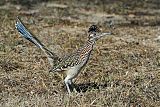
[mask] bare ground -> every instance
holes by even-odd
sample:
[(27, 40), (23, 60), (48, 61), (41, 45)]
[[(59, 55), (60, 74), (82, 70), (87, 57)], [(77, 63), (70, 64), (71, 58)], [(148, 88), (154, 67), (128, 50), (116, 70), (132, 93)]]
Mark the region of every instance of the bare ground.
[[(51, 1), (39, 3), (30, 0), (31, 5), (30, 5), (12, 0), (12, 3), (5, 2), (1, 3), (0, 10), (0, 57), (0, 107), (52, 107), (63, 106), (72, 107), (76, 106), (87, 107), (137, 107), (160, 107), (160, 9), (158, 0), (147, 0), (149, 1), (137, 0), (133, 1), (129, 0), (124, 0), (121, 2), (108, 0), (100, 2), (97, 0), (91, 2), (87, 0), (73, 1), (64, 1), (66, 2), (58, 1)], [(70, 97), (65, 88), (62, 75), (54, 73), (47, 73), (50, 67), (44, 54), (32, 44), (25, 40), (19, 35), (14, 27), (16, 16), (19, 16), (30, 30), (51, 50), (62, 55), (71, 52), (84, 44), (87, 38), (87, 31), (89, 26), (93, 24), (97, 24), (101, 27), (103, 31), (112, 31), (115, 35), (101, 39), (97, 43), (92, 54), (90, 61), (75, 80), (76, 87), (79, 92), (78, 93), (74, 92)], [(115, 29), (110, 29), (109, 24), (112, 20)]]

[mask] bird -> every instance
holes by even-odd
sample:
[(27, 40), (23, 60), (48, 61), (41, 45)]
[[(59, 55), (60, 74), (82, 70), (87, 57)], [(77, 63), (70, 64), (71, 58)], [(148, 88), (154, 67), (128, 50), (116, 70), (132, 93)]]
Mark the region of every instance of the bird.
[(112, 32), (110, 32), (102, 33), (98, 26), (96, 25), (95, 24), (90, 26), (88, 30), (88, 39), (84, 45), (71, 53), (68, 54), (61, 57), (55, 53), (50, 51), (45, 45), (41, 43), (39, 39), (30, 32), (20, 19), (18, 16), (16, 20), (15, 26), (17, 30), (20, 34), (21, 36), (34, 44), (42, 50), (46, 55), (48, 59), (51, 66), (51, 69), (49, 69), (49, 72), (55, 72), (62, 73), (62, 72), (66, 75), (64, 81), (65, 84), (67, 89), (68, 93), (71, 94), (73, 89), (75, 89), (75, 87), (73, 83), (73, 79), (75, 79), (82, 69), (87, 63), (91, 55), (91, 53), (93, 50), (94, 46), (96, 43), (96, 41), (103, 37), (108, 35), (112, 35)]

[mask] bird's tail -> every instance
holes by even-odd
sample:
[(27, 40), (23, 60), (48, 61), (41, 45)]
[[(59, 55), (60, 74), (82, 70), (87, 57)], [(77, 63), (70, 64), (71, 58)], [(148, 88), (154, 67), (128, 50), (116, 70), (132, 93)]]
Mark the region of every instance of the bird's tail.
[(31, 42), (44, 51), (44, 52), (48, 57), (48, 59), (51, 65), (54, 65), (52, 64), (56, 61), (54, 60), (58, 60), (60, 58), (54, 53), (53, 53), (44, 46), (34, 35), (30, 33), (20, 19), (17, 17), (16, 23), (15, 26), (18, 31), (21, 35), (23, 37)]

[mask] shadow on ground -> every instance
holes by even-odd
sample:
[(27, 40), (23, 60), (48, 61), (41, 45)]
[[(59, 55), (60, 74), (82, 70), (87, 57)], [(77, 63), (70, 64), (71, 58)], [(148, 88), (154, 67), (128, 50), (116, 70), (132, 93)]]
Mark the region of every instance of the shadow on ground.
[(94, 89), (98, 90), (104, 88), (108, 86), (107, 84), (99, 84), (92, 82), (93, 83), (88, 83), (76, 84), (75, 87), (77, 92), (83, 92), (84, 93), (90, 90)]

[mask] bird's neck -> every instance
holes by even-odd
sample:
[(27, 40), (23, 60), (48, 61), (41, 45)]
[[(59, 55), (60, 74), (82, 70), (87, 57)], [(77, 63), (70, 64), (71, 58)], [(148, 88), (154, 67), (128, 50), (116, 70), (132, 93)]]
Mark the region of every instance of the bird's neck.
[(97, 42), (93, 39), (89, 39), (86, 43), (86, 45), (91, 45), (92, 46)]
[(85, 44), (81, 49), (82, 52), (86, 52), (87, 53), (92, 51), (93, 49), (93, 45), (94, 47), (95, 41), (93, 40), (88, 40)]

